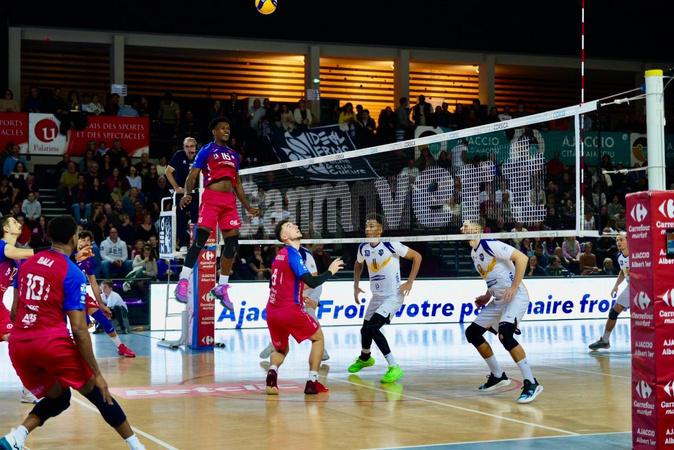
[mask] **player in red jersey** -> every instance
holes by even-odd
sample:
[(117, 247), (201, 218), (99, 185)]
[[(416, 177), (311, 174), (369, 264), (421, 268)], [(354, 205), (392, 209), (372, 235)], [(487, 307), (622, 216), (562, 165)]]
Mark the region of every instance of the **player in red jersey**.
[[(43, 397), (34, 407), (20, 426), (0, 439), (0, 450), (21, 450), (29, 433), (49, 419), (57, 416), (69, 407), (71, 395), (70, 388), (76, 389), (96, 407), (108, 424), (114, 428), (132, 450), (145, 450), (143, 446), (135, 435), (122, 409), (111, 396), (94, 356), (84, 312), (86, 291), (86, 280), (82, 272), (69, 258), (76, 246), (76, 234), (77, 226), (72, 216), (61, 216), (51, 220), (48, 225), (48, 234), (52, 242), (52, 248), (37, 253), (22, 264), (14, 281), (14, 300), (11, 311), (14, 327), (9, 339), (9, 356), (23, 384), (38, 397)], [(72, 338), (66, 324), (66, 315), (70, 323)]]
[(344, 267), (343, 261), (339, 258), (332, 262), (326, 272), (316, 276), (310, 274), (299, 252), (302, 234), (298, 226), (287, 220), (282, 220), (276, 225), (275, 232), (277, 239), (285, 245), (278, 253), (271, 267), (270, 293), (266, 311), (267, 323), (274, 349), (266, 379), (266, 393), (273, 395), (278, 394), (277, 373), (289, 350), (288, 343), (289, 336), (292, 335), (298, 343), (310, 338), (312, 344), (309, 359), (309, 377), (304, 390), (304, 394), (316, 394), (329, 391), (318, 380), (318, 371), (324, 351), (324, 338), (319, 323), (303, 309), (306, 298), (302, 295), (305, 284), (313, 289), (322, 284)]
[(231, 310), (234, 308), (228, 293), (228, 284), (229, 276), (238, 247), (239, 230), (241, 223), (237, 208), (237, 198), (251, 215), (255, 216), (259, 214), (259, 209), (249, 206), (238, 172), (241, 160), (237, 152), (227, 146), (231, 127), (225, 118), (216, 118), (209, 124), (215, 139), (199, 150), (185, 183), (185, 194), (180, 202), (180, 207), (184, 208), (191, 202), (192, 196), (199, 174), (203, 171), (205, 188), (202, 197), (195, 239), (188, 251), (175, 293), (177, 299), (183, 303), (187, 302), (188, 292), (188, 280), (201, 249), (204, 247), (211, 233), (219, 226), (224, 240), (224, 247), (221, 258), (221, 271), (218, 285), (211, 290), (211, 294), (218, 298), (224, 307)]

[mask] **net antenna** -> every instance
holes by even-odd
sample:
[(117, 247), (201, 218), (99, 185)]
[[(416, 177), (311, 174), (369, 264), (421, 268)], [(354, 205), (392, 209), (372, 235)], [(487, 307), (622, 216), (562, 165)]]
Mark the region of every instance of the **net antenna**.
[[(240, 232), (240, 244), (279, 244), (273, 237), (273, 225), (285, 217), (300, 225), (304, 233), (303, 244), (341, 244), (367, 242), (363, 230), (364, 217), (371, 212), (383, 213), (387, 224), (385, 235), (407, 242), (456, 241), (473, 237), (461, 234), (460, 227), (466, 219), (488, 224), (490, 238), (498, 239), (579, 236), (598, 236), (597, 230), (582, 230), (581, 174), (581, 115), (597, 110), (597, 100), (585, 103), (494, 123), (448, 132), (437, 129), (430, 135), (393, 143), (355, 150), (349, 138), (330, 128), (315, 128), (302, 132), (285, 132), (274, 141), (274, 151), (286, 162), (241, 170), (240, 174), (245, 192), (263, 214), (260, 218), (249, 218), (241, 207), (240, 214), (244, 222)], [(561, 215), (545, 204), (545, 187), (550, 179), (546, 169), (548, 160), (561, 155), (567, 165), (575, 168), (574, 186), (575, 190), (575, 217), (563, 229), (548, 229), (545, 224), (552, 214)], [(510, 231), (510, 224), (520, 224), (532, 231)], [(563, 131), (550, 131), (552, 123), (561, 124)]]

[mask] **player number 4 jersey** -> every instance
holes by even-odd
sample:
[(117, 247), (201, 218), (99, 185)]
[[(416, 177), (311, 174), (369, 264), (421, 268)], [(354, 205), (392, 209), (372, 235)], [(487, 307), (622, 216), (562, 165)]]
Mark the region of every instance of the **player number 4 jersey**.
[(515, 267), (511, 259), (513, 253), (516, 249), (500, 241), (483, 239), (479, 241), (478, 245), (471, 250), (471, 257), (477, 271), (485, 281), (490, 292), (497, 300), (501, 300), (506, 289), (512, 286), (515, 272)]
[(376, 246), (366, 243), (360, 245), (358, 250), (357, 259), (359, 263), (367, 265), (370, 283), (370, 288), (373, 295), (386, 297), (398, 295), (401, 282), (399, 258), (407, 255), (409, 248), (398, 242), (379, 242)]

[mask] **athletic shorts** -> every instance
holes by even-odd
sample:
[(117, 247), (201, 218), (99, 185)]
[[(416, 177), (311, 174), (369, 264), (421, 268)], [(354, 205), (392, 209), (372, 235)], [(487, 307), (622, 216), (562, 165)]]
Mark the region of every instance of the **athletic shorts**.
[(44, 398), (57, 381), (64, 387), (79, 389), (83, 387), (93, 375), (92, 370), (81, 355), (76, 345), (70, 337), (55, 337), (39, 338), (28, 340), (15, 340), (10, 337), (9, 344), (9, 355), (13, 365), (23, 385), (38, 398)]
[(474, 321), (474, 323), (486, 329), (492, 328), (498, 330), (499, 324), (502, 322), (517, 324), (521, 323), (522, 319), (528, 308), (530, 302), (528, 292), (524, 286), (520, 286), (511, 301), (507, 302), (496, 299), (492, 301), (480, 310), (478, 317)]
[(621, 305), (625, 309), (629, 309), (630, 307), (630, 289), (628, 284), (620, 293), (619, 293), (616, 299), (616, 303)]
[(404, 298), (402, 294), (397, 294), (397, 295), (385, 297), (381, 296), (373, 296), (370, 300), (364, 318), (366, 320), (370, 320), (376, 312), (377, 313), (390, 321), (400, 309), (404, 302)]
[[(87, 295), (86, 298), (85, 303), (85, 307), (87, 311), (92, 308), (96, 309), (100, 309), (100, 307), (98, 303), (91, 295)], [(87, 313), (85, 312), (85, 314), (89, 314)]]
[(232, 192), (220, 192), (205, 188), (201, 199), (201, 203), (197, 225), (203, 227), (215, 230), (219, 227), (222, 230), (240, 229), (241, 221), (238, 212), (236, 195)]
[(289, 336), (291, 336), (299, 343), (311, 337), (319, 330), (320, 326), (316, 319), (305, 312), (303, 308), (295, 305), (286, 307), (267, 307), (267, 323), (271, 338), (272, 343), (275, 349), (280, 350), (287, 349)]

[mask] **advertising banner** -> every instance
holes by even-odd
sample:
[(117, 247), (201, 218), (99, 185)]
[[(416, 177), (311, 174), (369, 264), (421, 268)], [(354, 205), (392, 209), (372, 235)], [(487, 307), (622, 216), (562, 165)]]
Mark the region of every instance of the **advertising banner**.
[(669, 233), (674, 233), (674, 191), (650, 191), (627, 195), (627, 234), (630, 253), (630, 291), (632, 314), (631, 328), (632, 348), (632, 408), (633, 448), (640, 450), (674, 447), (674, 299), (674, 254), (668, 254)]
[(28, 138), (29, 118), (27, 113), (0, 113), (0, 151), (4, 151), (7, 145), (11, 142), (20, 146), (20, 153), (26, 153), (28, 149)]

